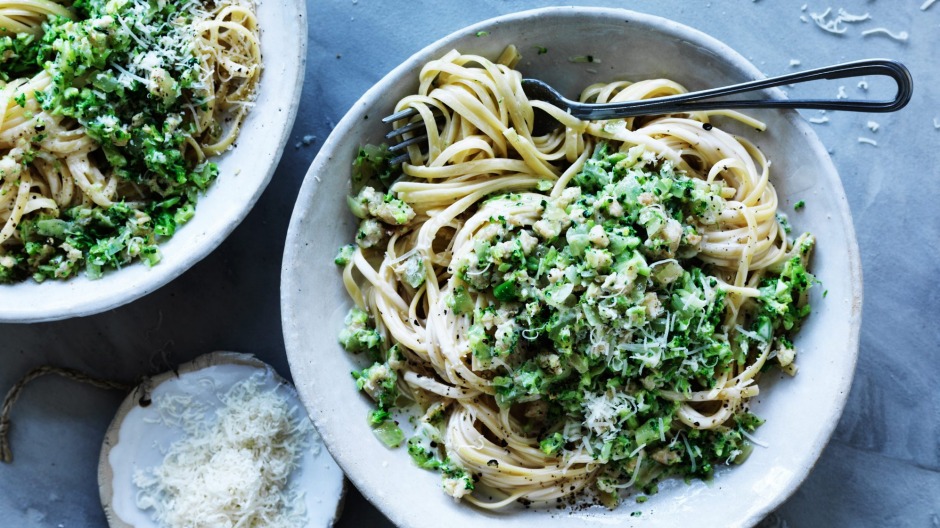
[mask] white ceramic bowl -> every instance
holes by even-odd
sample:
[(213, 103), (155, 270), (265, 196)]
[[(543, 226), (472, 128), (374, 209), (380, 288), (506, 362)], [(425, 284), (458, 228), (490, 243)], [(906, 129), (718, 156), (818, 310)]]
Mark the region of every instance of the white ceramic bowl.
[[(271, 391), (287, 401), (299, 420), (304, 416), (296, 391), (268, 365), (249, 354), (230, 352), (212, 352), (182, 365), (175, 370), (157, 376), (131, 391), (119, 408), (105, 436), (99, 460), (98, 476), (101, 501), (111, 528), (160, 528), (152, 518), (153, 511), (137, 508), (138, 489), (133, 483), (135, 471), (162, 465), (166, 452), (173, 443), (185, 438), (182, 429), (165, 425), (157, 404), (140, 405), (140, 400), (146, 397), (151, 403), (170, 396), (185, 396), (204, 406), (208, 413), (214, 413), (224, 406), (219, 396), (250, 377), (257, 376), (262, 391)], [(310, 433), (310, 446), (303, 454), (288, 481), (302, 494), (308, 526), (315, 527), (331, 526), (340, 515), (346, 485), (343, 473), (326, 451), (315, 433)]]
[[(419, 66), (453, 49), (495, 58), (507, 44), (516, 44), (524, 56), (518, 67), (525, 76), (543, 79), (572, 97), (591, 82), (620, 78), (636, 80), (663, 76), (677, 80), (693, 91), (763, 77), (753, 65), (722, 43), (698, 31), (664, 19), (622, 10), (562, 7), (523, 12), (494, 19), (461, 30), (425, 48), (383, 78), (357, 102), (328, 138), (306, 175), (290, 224), (282, 273), (282, 313), (285, 342), (296, 386), (328, 448), (358, 489), (397, 525), (415, 527), (491, 525), (495, 520), (510, 519), (514, 527), (587, 526), (748, 526), (757, 522), (792, 493), (810, 471), (836, 425), (849, 390), (857, 354), (862, 288), (858, 250), (844, 191), (828, 153), (805, 121), (794, 111), (763, 110), (750, 113), (768, 124), (768, 131), (759, 133), (722, 121), (721, 125), (751, 138), (773, 162), (773, 179), (784, 211), (789, 211), (796, 229), (813, 231), (819, 241), (812, 268), (824, 284), (811, 294), (814, 311), (797, 338), (799, 373), (793, 379), (774, 373), (761, 379), (761, 395), (752, 402), (753, 410), (768, 421), (755, 434), (768, 448), (757, 448), (743, 465), (720, 471), (711, 483), (671, 481), (642, 505), (629, 500), (612, 512), (599, 507), (575, 511), (515, 511), (492, 514), (455, 501), (441, 491), (440, 475), (415, 467), (404, 449), (386, 450), (372, 435), (364, 417), (372, 404), (357, 392), (348, 374), (356, 365), (337, 343), (336, 335), (350, 306), (332, 258), (338, 247), (351, 241), (357, 223), (345, 206), (350, 166), (359, 144), (380, 142), (387, 128), (377, 118), (389, 114), (398, 99), (416, 89)], [(591, 54), (600, 63), (574, 63), (568, 58)], [(803, 198), (809, 205), (799, 213), (792, 213), (792, 204)], [(535, 46), (546, 46), (548, 53), (537, 55)], [(475, 37), (478, 31), (490, 32), (486, 38)], [(778, 90), (767, 95), (784, 97)]]
[[(159, 246), (163, 260), (152, 268), (138, 261), (122, 269), (108, 271), (101, 279), (89, 280), (83, 274), (65, 281), (48, 280), (40, 284), (30, 280), (15, 285), (0, 285), (0, 322), (20, 323), (46, 321), (89, 315), (120, 306), (148, 294), (176, 278), (214, 250), (246, 216), (269, 182), (278, 164), (295, 118), (303, 81), (307, 37), (306, 4), (303, 0), (267, 0), (257, 5), (264, 67), (255, 104), (242, 127), (235, 148), (215, 159), (219, 166), (219, 177), (198, 201), (195, 216), (169, 240)], [(278, 38), (288, 34), (291, 38)]]

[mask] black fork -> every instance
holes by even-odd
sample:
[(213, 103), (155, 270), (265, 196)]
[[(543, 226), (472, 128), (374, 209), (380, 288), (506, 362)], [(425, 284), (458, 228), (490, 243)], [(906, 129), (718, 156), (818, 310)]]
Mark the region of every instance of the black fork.
[[(721, 87), (672, 96), (641, 100), (599, 104), (582, 103), (565, 98), (556, 89), (538, 79), (522, 79), (522, 87), (529, 99), (545, 101), (566, 111), (575, 117), (584, 120), (602, 120), (649, 115), (658, 115), (720, 109), (776, 108), (791, 108), (883, 113), (897, 111), (908, 103), (912, 95), (913, 81), (909, 70), (899, 62), (887, 59), (866, 59)], [(887, 76), (895, 81), (897, 90), (892, 100), (825, 99), (735, 99), (713, 100), (719, 97), (779, 86), (822, 80), (841, 79), (865, 76)], [(421, 120), (407, 123), (385, 135), (388, 140), (423, 128), (424, 124)], [(544, 112), (536, 112), (535, 130), (550, 130), (559, 124)], [(399, 141), (388, 149), (394, 153), (402, 152), (406, 147), (426, 140), (428, 135), (419, 135)], [(383, 122), (392, 123), (414, 117), (418, 112), (411, 107), (383, 118)], [(393, 165), (407, 160), (407, 154), (403, 153), (392, 160)], [(546, 120), (552, 120), (547, 127)]]

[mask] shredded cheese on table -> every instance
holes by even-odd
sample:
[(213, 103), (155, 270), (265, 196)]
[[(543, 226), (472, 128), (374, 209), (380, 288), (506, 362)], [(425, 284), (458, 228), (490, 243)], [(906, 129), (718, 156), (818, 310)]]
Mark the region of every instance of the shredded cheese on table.
[(183, 430), (186, 436), (169, 447), (161, 466), (136, 471), (133, 483), (138, 487), (137, 506), (143, 510), (153, 509), (152, 518), (162, 526), (196, 528), (282, 528), (306, 526), (306, 512), (302, 497), (287, 481), (309, 444), (312, 428), (308, 419), (289, 406), (287, 401), (273, 391), (262, 391), (260, 377), (254, 376), (235, 385), (219, 399), (223, 404), (213, 416), (205, 407), (186, 397), (168, 395), (156, 401), (160, 412), (160, 421)]
[(827, 8), (823, 13), (810, 13), (810, 16), (819, 28), (830, 33), (837, 34), (842, 34), (846, 32), (848, 28), (842, 24), (860, 22), (870, 19), (870, 15), (867, 12), (861, 15), (853, 15), (840, 8), (834, 18), (828, 19), (833, 9)]
[(887, 29), (882, 27), (866, 30), (861, 32), (862, 36), (879, 35), (883, 35), (900, 42), (906, 42), (910, 36), (907, 31), (901, 31), (894, 33)]

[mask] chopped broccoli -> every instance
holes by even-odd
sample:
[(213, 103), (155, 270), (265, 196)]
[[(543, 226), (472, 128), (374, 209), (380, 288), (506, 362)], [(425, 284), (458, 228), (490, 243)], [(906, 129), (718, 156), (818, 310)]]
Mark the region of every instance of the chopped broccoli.
[(354, 371), (352, 374), (356, 382), (357, 388), (367, 393), (377, 404), (379, 409), (386, 410), (393, 408), (398, 397), (397, 381), (398, 377), (394, 370), (386, 363), (380, 363), (376, 362), (372, 366), (360, 371)]
[(339, 333), (339, 341), (345, 350), (352, 353), (370, 352), (373, 356), (377, 357), (379, 348), (384, 341), (382, 335), (374, 328), (369, 323), (369, 317), (367, 313), (356, 307), (350, 310), (345, 319), (345, 328)]
[(348, 264), (351, 260), (355, 252), (356, 246), (353, 244), (349, 244), (341, 247), (334, 259), (334, 263), (338, 265), (344, 266)]
[(404, 441), (404, 434), (398, 425), (393, 420), (386, 420), (373, 427), (373, 432), (378, 439), (385, 445), (390, 448), (398, 448)]
[(565, 442), (561, 433), (557, 432), (541, 440), (539, 444), (540, 450), (547, 455), (554, 456), (558, 455), (564, 447)]
[(425, 282), (426, 276), (426, 271), (423, 257), (418, 252), (405, 260), (398, 275), (402, 280), (413, 288), (419, 288)]
[[(15, 265), (0, 277), (0, 281), (23, 280), (30, 276), (37, 280), (70, 278), (83, 269), (89, 278), (99, 277), (107, 270), (120, 268), (140, 259), (150, 266), (161, 260), (157, 242), (174, 235), (179, 227), (192, 219), (198, 197), (218, 175), (218, 167), (200, 154), (186, 153), (190, 143), (214, 143), (223, 131), (220, 124), (198, 131), (190, 116), (199, 108), (205, 109), (202, 63), (198, 57), (193, 24), (195, 15), (182, 0), (167, 0), (141, 10), (134, 2), (107, 2), (99, 0), (78, 0), (68, 9), (56, 10), (43, 21), (42, 34), (0, 34), (0, 81), (34, 77), (41, 72), (48, 75), (49, 87), (28, 92), (25, 88), (13, 92), (11, 99), (32, 117), (37, 108), (75, 123), (96, 143), (95, 163), (105, 176), (116, 176), (121, 187), (134, 187), (134, 204), (118, 202), (110, 206), (93, 205), (90, 201), (72, 200), (74, 207), (62, 208), (53, 217), (61, 223), (52, 223), (45, 208), (26, 216), (19, 226), (20, 245), (6, 247), (5, 252), (14, 256)], [(15, 162), (31, 165), (47, 136), (46, 124), (34, 117), (34, 135), (21, 138), (25, 143)], [(44, 222), (47, 226), (37, 229), (36, 222)], [(147, 35), (142, 41), (136, 34)]]
[(448, 307), (456, 314), (471, 313), (474, 308), (474, 303), (466, 288), (462, 286), (457, 286), (448, 300)]
[(391, 165), (392, 156), (388, 149), (387, 145), (366, 145), (360, 148), (353, 163), (352, 180), (353, 188), (356, 192), (363, 187), (369, 185), (376, 188), (387, 189), (400, 171), (396, 167)]
[(368, 218), (361, 221), (359, 228), (356, 235), (356, 243), (364, 249), (367, 249), (376, 246), (385, 238), (386, 234), (385, 230), (379, 222), (372, 218)]
[(404, 225), (414, 218), (415, 212), (408, 204), (390, 194), (380, 194), (373, 188), (368, 186), (363, 188), (355, 198), (348, 198), (348, 204), (351, 210), (357, 217), (362, 218), (374, 217), (387, 224), (394, 225)]
[(439, 456), (439, 448), (442, 444), (442, 440), (438, 429), (429, 423), (422, 421), (416, 430), (414, 434), (408, 441), (408, 452), (417, 466), (426, 469), (438, 469), (442, 466), (443, 462)]
[[(789, 257), (765, 267), (756, 297), (734, 298), (740, 317), (728, 325), (728, 273), (698, 254), (729, 208), (725, 184), (692, 177), (640, 146), (613, 148), (602, 141), (572, 180), (574, 185), (548, 196), (531, 193), (490, 194), (481, 205), (495, 212), (475, 217), (470, 241), (458, 250), (439, 288), (448, 315), (459, 314), (453, 341), (456, 351), (487, 384), (486, 394), (479, 396), (508, 413), (521, 430), (537, 440), (542, 455), (563, 460), (589, 453), (600, 467), (594, 489), (604, 504), (615, 505), (624, 483), (630, 482), (645, 494), (655, 493), (657, 479), (674, 474), (689, 478), (709, 478), (717, 464), (741, 462), (751, 450), (746, 436), (763, 422), (739, 407), (717, 428), (705, 430), (690, 426), (681, 411), (681, 401), (714, 389), (720, 380), (733, 378), (745, 362), (771, 349), (777, 359), (772, 365), (790, 373), (796, 351), (790, 338), (809, 311), (806, 292), (815, 280), (806, 268), (814, 239), (806, 234), (790, 244)], [(442, 443), (440, 423), (425, 417), (408, 442), (408, 451), (417, 466), (441, 471), (446, 492), (458, 498), (474, 490), (474, 479)], [(357, 374), (358, 384), (385, 408), (391, 400), (382, 387), (393, 386), (391, 366), (402, 366), (389, 350), (387, 360)], [(417, 252), (394, 261), (402, 291), (421, 286), (428, 277), (426, 256)], [(388, 197), (367, 187), (350, 201), (364, 218), (374, 219), (373, 204)], [(411, 236), (411, 228), (384, 222), (382, 228), (399, 236)], [(438, 417), (447, 405), (432, 396)], [(433, 318), (424, 304), (419, 317)], [(546, 193), (553, 184), (532, 185)], [(371, 419), (383, 424), (384, 414)]]
[(472, 477), (466, 470), (449, 459), (445, 459), (440, 468), (442, 473), (443, 487), (445, 492), (455, 498), (460, 498), (474, 490), (474, 483)]

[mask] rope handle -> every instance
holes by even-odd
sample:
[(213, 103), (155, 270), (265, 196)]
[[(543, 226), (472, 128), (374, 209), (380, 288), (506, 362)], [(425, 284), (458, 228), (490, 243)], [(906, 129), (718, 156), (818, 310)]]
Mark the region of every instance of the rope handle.
[(75, 369), (46, 365), (32, 369), (7, 392), (0, 410), (0, 462), (11, 463), (13, 459), (12, 451), (9, 441), (9, 433), (11, 426), (10, 416), (14, 405), (24, 387), (32, 381), (47, 374), (55, 374), (70, 380), (107, 390), (119, 390), (127, 393), (134, 387), (124, 383), (103, 379), (89, 375)]

